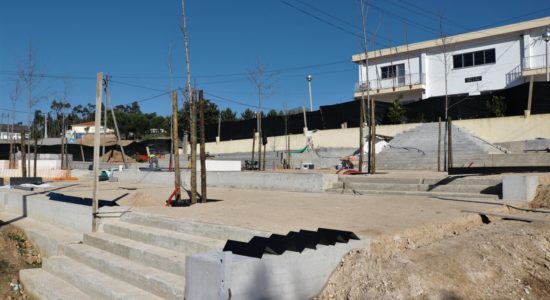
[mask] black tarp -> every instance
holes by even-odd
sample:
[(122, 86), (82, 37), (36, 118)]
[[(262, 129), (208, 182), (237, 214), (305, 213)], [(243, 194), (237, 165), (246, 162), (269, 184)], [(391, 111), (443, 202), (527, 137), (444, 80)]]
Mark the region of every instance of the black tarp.
[[(464, 119), (484, 118), (492, 116), (487, 106), (487, 102), (494, 96), (502, 96), (506, 105), (505, 116), (523, 115), (527, 105), (529, 82), (511, 88), (484, 93), (480, 95), (448, 95), (449, 103), (448, 116), (455, 120)], [(307, 121), (308, 129), (334, 129), (341, 128), (342, 124), (347, 123), (347, 127), (359, 127), (359, 101), (353, 100), (346, 102), (330, 105), (321, 106), (319, 111), (307, 112)], [(440, 117), (444, 120), (445, 110), (445, 96), (439, 96), (404, 104), (407, 122), (436, 122)], [(251, 138), (256, 128), (256, 119), (242, 121), (226, 122), (221, 123), (221, 141)], [(550, 83), (544, 82), (534, 82), (532, 107), (531, 114), (550, 113)], [(285, 135), (285, 116), (262, 118), (262, 130), (265, 136)], [(303, 132), (304, 121), (302, 113), (288, 115), (288, 121), (287, 134), (298, 134)], [(390, 124), (387, 114), (391, 103), (383, 102), (376, 102), (376, 116), (377, 124), (383, 125)], [(216, 140), (218, 124), (207, 125), (206, 132), (206, 139), (209, 143)]]
[[(510, 116), (523, 115), (527, 105), (529, 82), (514, 87), (471, 96), (465, 95), (449, 95), (449, 117), (455, 120), (492, 117), (486, 103), (494, 96), (502, 96), (506, 105), (505, 115)], [(337, 104), (321, 106), (319, 110), (311, 112), (306, 112), (308, 129), (334, 129), (341, 128), (342, 124), (347, 123), (347, 127), (359, 127), (359, 101), (353, 100)], [(406, 122), (436, 122), (440, 117), (444, 120), (445, 108), (445, 96), (439, 96), (405, 104)], [(303, 112), (291, 115), (262, 118), (262, 129), (263, 135), (268, 137), (289, 134), (299, 134), (303, 132), (304, 123)], [(251, 138), (257, 127), (256, 119), (244, 120), (221, 123), (221, 141), (245, 139)], [(544, 82), (534, 82), (531, 114), (550, 113), (550, 83)], [(129, 155), (146, 154), (145, 146), (149, 146), (152, 150), (162, 153), (168, 153), (170, 148), (170, 139), (160, 139), (132, 143), (125, 147), (125, 152)], [(386, 102), (376, 102), (376, 116), (377, 124), (390, 124), (387, 114), (391, 104)], [(210, 124), (205, 127), (206, 142), (214, 142), (218, 133), (218, 124)], [(70, 144), (68, 148), (68, 153), (72, 154), (75, 160), (80, 160), (81, 156), (80, 145)], [(39, 147), (39, 153), (60, 153), (60, 145), (44, 146)], [(0, 144), (0, 159), (7, 159), (9, 150), (8, 145)], [(85, 160), (92, 160), (94, 148), (83, 146)], [(118, 149), (114, 145), (107, 150)]]

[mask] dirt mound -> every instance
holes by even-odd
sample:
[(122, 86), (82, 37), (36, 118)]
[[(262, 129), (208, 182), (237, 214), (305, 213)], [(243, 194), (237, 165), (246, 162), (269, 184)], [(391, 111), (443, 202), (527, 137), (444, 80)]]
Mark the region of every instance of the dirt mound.
[[(104, 137), (102, 134), (100, 137), (100, 145), (110, 146), (115, 145), (116, 145), (117, 139), (116, 140), (116, 135), (112, 134), (108, 134)], [(81, 139), (76, 141), (77, 144), (81, 144), (85, 146), (88, 146), (93, 147), (94, 143), (94, 135), (92, 134), (83, 135)]]
[[(117, 150), (110, 150), (104, 155), (100, 157), (100, 161), (103, 162), (123, 162), (123, 158), (121, 152)], [(127, 155), (126, 154), (125, 159), (127, 163), (131, 163), (135, 162), (135, 160)]]
[(529, 205), (533, 208), (550, 208), (550, 185), (540, 185), (537, 190), (537, 193), (534, 199)]
[(13, 226), (4, 224), (0, 220), (0, 298), (5, 299), (29, 299), (26, 295), (14, 289), (18, 287), (19, 270), (24, 269), (41, 267), (41, 256), (37, 249), (32, 246), (27, 240), (23, 232), (19, 229)]
[(388, 257), (373, 254), (365, 250), (353, 252), (344, 258), (340, 266), (331, 277), (325, 289), (316, 299), (507, 299), (550, 299), (550, 225), (546, 223), (524, 223), (508, 221), (500, 221), (484, 225), (455, 237), (444, 239), (424, 247), (403, 251)]

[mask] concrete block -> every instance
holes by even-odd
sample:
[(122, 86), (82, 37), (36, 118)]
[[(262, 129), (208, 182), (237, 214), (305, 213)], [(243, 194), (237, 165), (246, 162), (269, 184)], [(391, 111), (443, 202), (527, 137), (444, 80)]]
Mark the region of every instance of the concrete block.
[[(206, 160), (205, 162), (207, 171), (237, 171), (237, 172), (241, 171), (241, 161), (239, 160)], [(197, 171), (198, 173), (201, 169), (200, 160), (197, 160)]]
[(231, 299), (310, 299), (319, 293), (325, 285), (329, 277), (345, 255), (354, 249), (368, 247), (370, 240), (353, 241), (343, 244), (337, 244), (333, 246), (325, 246), (319, 245), (316, 250), (307, 249), (300, 253), (288, 251), (280, 255), (265, 255), (260, 259), (236, 255), (229, 252), (202, 253), (188, 257), (186, 271), (186, 299), (228, 299), (227, 294), (231, 293)]
[(503, 178), (503, 200), (510, 201), (532, 201), (536, 193), (537, 188), (539, 184), (539, 180), (538, 176), (532, 175), (504, 175)]

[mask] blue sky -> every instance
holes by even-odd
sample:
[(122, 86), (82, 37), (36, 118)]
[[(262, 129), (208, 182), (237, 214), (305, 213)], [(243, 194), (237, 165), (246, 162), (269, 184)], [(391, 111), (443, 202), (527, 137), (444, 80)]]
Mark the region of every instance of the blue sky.
[[(18, 66), (24, 64), (28, 47), (31, 42), (38, 71), (43, 74), (54, 75), (42, 78), (33, 93), (43, 98), (36, 108), (46, 110), (54, 99), (64, 98), (73, 105), (95, 102), (95, 74), (100, 71), (112, 76), (111, 91), (114, 104), (126, 104), (156, 96), (171, 88), (167, 64), (169, 45), (173, 45), (172, 60), (175, 88), (185, 84), (185, 65), (181, 24), (181, 0), (146, 1), (142, 0), (95, 1), (55, 0), (36, 0), (16, 1), (0, 0), (0, 109), (11, 109), (10, 95)], [(361, 22), (359, 1), (297, 0), (187, 0), (186, 5), (190, 42), (191, 72), (194, 83), (222, 108), (230, 107), (239, 112), (258, 103), (255, 88), (244, 75), (260, 61), (272, 74), (272, 89), (262, 106), (278, 109), (299, 107), (309, 102), (306, 75), (313, 75), (313, 107), (351, 100), (358, 72), (351, 60), (351, 55), (362, 51), (359, 39)], [(550, 15), (550, 2), (542, 0), (505, 1), (370, 0), (367, 15), (367, 30), (376, 33), (375, 43), (368, 44), (372, 49), (403, 44), (406, 31), (409, 43), (434, 38), (439, 35), (438, 15), (443, 15), (443, 29), (446, 34), (454, 34), (475, 29), (506, 24)], [(169, 114), (170, 107), (168, 94), (140, 103), (143, 111)], [(26, 111), (26, 94), (22, 93), (16, 110)], [(22, 121), (27, 119), (24, 113), (18, 113), (17, 118)]]

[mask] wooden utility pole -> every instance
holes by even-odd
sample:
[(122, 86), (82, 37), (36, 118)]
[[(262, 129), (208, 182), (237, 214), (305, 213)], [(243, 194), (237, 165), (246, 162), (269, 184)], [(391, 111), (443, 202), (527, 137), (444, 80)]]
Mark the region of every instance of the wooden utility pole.
[(22, 177), (26, 178), (27, 176), (26, 154), (25, 143), (25, 129), (23, 128), (21, 128), (21, 137), (20, 141), (21, 145), (21, 161), (22, 173)]
[(171, 96), (172, 100), (172, 137), (171, 135), (172, 141), (172, 150), (174, 154), (174, 174), (175, 196), (174, 200), (177, 204), (177, 202), (181, 201), (181, 190), (180, 192), (181, 183), (179, 159), (179, 151), (178, 120), (178, 107), (177, 92), (173, 90)]
[(207, 178), (206, 169), (206, 163), (205, 140), (205, 123), (204, 116), (205, 102), (203, 94), (203, 90), (199, 90), (199, 107), (200, 129), (200, 150), (201, 180), (201, 202), (206, 204), (207, 200), (207, 193), (206, 176)]
[(119, 130), (112, 102), (112, 100), (109, 93), (109, 89), (108, 85), (110, 80), (110, 76), (108, 75), (107, 74), (105, 81), (105, 89), (106, 103), (108, 102), (109, 103), (112, 117), (115, 128), (116, 134), (116, 138), (117, 138), (116, 142), (120, 149), (123, 162), (125, 168), (129, 168), (126, 161), (124, 148), (122, 144), (120, 142), (121, 139)]
[(196, 116), (196, 102), (195, 100), (197, 95), (196, 91), (192, 91), (191, 95), (190, 104), (190, 108), (191, 114), (190, 118), (191, 140), (191, 176), (190, 180), (191, 188), (191, 204), (196, 204), (197, 200), (197, 191), (196, 187), (197, 182), (196, 173), (196, 163), (197, 155), (196, 151), (197, 145), (197, 139)]
[(97, 228), (97, 219), (98, 201), (97, 196), (98, 174), (99, 167), (100, 135), (102, 97), (103, 72), (97, 73), (96, 94), (95, 119), (94, 138), (93, 165), (93, 187), (92, 210), (92, 231), (96, 232)]
[[(360, 103), (360, 123), (359, 134), (360, 136), (359, 167), (360, 174), (363, 170), (364, 134), (363, 131), (364, 123), (366, 118), (365, 109), (365, 88), (362, 86), (363, 82), (361, 77), (360, 89), (362, 93)], [(365, 1), (361, 0), (360, 3), (362, 23), (363, 37), (363, 45), (365, 57), (366, 88), (367, 91), (366, 100), (370, 102), (370, 91), (369, 72), (368, 49), (366, 31), (366, 18), (364, 6), (364, 2)], [(368, 168), (370, 173), (370, 152), (369, 155), (369, 159)], [(362, 78), (362, 70), (360, 73)]]

